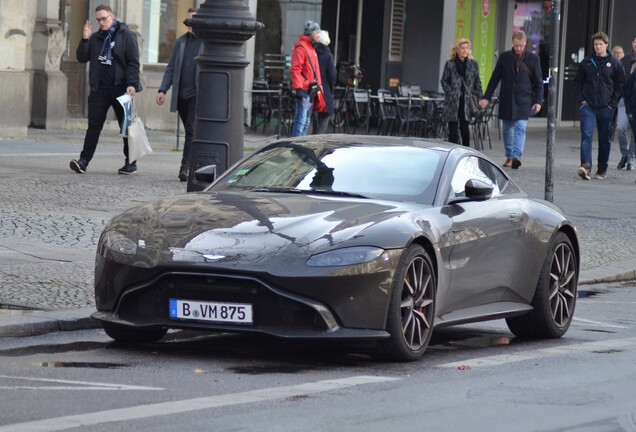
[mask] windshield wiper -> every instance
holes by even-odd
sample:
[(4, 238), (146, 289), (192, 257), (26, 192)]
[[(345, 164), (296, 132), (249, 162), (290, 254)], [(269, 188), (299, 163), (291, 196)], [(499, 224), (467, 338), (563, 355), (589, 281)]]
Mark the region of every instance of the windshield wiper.
[(288, 187), (260, 187), (262, 188), (257, 188), (249, 189), (250, 192), (263, 192), (284, 193), (300, 193), (305, 192), (296, 188)]
[(284, 193), (309, 194), (320, 194), (336, 196), (359, 198), (367, 199), (367, 197), (363, 195), (351, 192), (341, 191), (325, 190), (305, 189), (301, 189), (289, 187), (263, 187), (257, 188), (249, 189), (250, 192), (261, 192)]
[(301, 193), (316, 194), (323, 194), (330, 195), (347, 197), (360, 198), (366, 199), (369, 197), (356, 193), (343, 191), (325, 190), (300, 190)]

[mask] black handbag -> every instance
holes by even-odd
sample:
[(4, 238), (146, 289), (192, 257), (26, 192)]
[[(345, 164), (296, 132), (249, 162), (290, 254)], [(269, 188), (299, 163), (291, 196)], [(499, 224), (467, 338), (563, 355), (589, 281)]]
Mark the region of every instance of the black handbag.
[(468, 122), (473, 122), (480, 117), (483, 111), (479, 103), (480, 101), (478, 96), (470, 91), (467, 85), (464, 77), (460, 75), (462, 81), (464, 86), (464, 97), (465, 117)]

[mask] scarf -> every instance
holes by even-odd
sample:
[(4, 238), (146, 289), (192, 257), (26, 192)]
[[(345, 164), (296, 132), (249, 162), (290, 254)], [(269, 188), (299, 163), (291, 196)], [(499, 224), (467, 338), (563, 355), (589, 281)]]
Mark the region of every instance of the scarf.
[(112, 63), (112, 49), (114, 45), (114, 36), (115, 32), (119, 29), (119, 20), (114, 20), (112, 25), (106, 32), (102, 31), (101, 33), (106, 35), (102, 48), (100, 55), (98, 59), (102, 64), (111, 65)]

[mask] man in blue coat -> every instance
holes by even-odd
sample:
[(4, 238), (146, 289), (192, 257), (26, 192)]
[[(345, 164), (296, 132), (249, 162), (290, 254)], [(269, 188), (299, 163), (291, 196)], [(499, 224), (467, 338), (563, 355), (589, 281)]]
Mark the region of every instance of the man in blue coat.
[[(156, 99), (157, 105), (163, 105), (167, 91), (172, 87), (173, 92), (169, 111), (178, 113), (184, 125), (185, 133), (185, 139), (181, 164), (178, 175), (180, 181), (187, 181), (189, 173), (190, 155), (191, 156), (197, 91), (197, 66), (194, 58), (202, 52), (202, 41), (192, 32), (192, 27), (188, 27), (188, 31), (177, 40), (165, 71)], [(197, 10), (191, 7), (187, 13), (186, 19), (191, 19)]]
[(526, 127), (529, 116), (536, 114), (541, 108), (543, 101), (543, 84), (540, 60), (537, 55), (526, 50), (527, 39), (524, 31), (515, 31), (512, 37), (512, 50), (503, 52), (499, 57), (483, 98), (480, 103), (483, 110), (487, 107), (497, 87), (501, 81), (499, 93), (499, 117), (502, 121), (502, 130), (506, 156), (503, 166), (518, 169), (521, 165), (526, 136)]

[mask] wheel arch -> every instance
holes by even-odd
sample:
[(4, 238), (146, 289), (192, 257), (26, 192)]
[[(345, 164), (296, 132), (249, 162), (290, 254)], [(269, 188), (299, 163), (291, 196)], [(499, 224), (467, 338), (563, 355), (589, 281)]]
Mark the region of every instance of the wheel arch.
[(577, 262), (577, 273), (580, 269), (580, 249), (579, 251), (580, 246), (576, 232), (576, 230), (573, 226), (568, 224), (564, 224), (554, 233), (560, 232), (564, 233), (568, 238), (572, 244)]
[(433, 268), (435, 272), (435, 280), (438, 281), (439, 279), (439, 262), (435, 247), (434, 248), (433, 244), (430, 239), (422, 235), (423, 236), (416, 237), (411, 243), (411, 245), (416, 244), (423, 247), (428, 254), (430, 258), (433, 265)]

